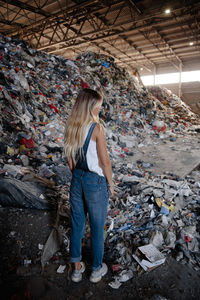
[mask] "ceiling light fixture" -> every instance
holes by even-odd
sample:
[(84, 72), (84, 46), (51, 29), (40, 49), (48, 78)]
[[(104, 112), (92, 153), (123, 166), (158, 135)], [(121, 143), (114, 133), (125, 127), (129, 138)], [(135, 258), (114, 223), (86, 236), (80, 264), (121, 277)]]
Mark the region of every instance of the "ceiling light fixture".
[(168, 14), (172, 11), (170, 9), (166, 9), (165, 12), (167, 14)]
[(140, 70), (142, 71), (143, 69), (141, 66)]
[(190, 42), (189, 44), (191, 47), (194, 43), (195, 42)]

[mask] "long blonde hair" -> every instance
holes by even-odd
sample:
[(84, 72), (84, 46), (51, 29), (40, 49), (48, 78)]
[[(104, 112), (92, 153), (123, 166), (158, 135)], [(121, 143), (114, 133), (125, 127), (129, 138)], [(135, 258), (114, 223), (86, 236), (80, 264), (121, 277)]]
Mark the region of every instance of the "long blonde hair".
[(65, 129), (64, 140), (64, 148), (65, 154), (68, 159), (72, 159), (73, 163), (76, 164), (77, 160), (77, 155), (82, 155), (83, 148), (86, 129), (90, 123), (96, 122), (99, 123), (99, 118), (93, 114), (93, 110), (103, 98), (101, 94), (95, 90), (89, 89), (82, 89), (78, 95), (75, 103), (72, 109), (71, 114), (68, 118)]

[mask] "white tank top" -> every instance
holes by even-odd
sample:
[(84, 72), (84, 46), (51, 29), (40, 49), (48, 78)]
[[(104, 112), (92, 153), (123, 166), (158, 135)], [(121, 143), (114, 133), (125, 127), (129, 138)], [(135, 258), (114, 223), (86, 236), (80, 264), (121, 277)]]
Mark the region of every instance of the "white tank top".
[[(90, 171), (96, 173), (101, 176), (104, 176), (103, 171), (99, 164), (99, 161), (97, 151), (96, 142), (91, 139), (90, 140), (87, 151), (86, 156), (86, 157), (88, 168)], [(91, 128), (91, 123), (87, 128), (85, 138), (86, 139), (90, 126)]]

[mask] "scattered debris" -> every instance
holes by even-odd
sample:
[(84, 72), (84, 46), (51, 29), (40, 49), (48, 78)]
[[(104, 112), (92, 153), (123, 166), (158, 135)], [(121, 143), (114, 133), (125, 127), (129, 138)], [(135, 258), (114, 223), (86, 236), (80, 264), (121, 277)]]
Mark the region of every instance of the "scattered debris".
[[(149, 271), (155, 268), (164, 263), (166, 258), (164, 256), (154, 245), (150, 244), (147, 245), (139, 247), (135, 254), (133, 254), (133, 256), (135, 259), (145, 271)], [(145, 258), (145, 259), (143, 258), (144, 256)]]
[[(116, 196), (109, 200), (108, 215), (105, 227), (105, 260), (113, 265), (114, 281), (108, 284), (115, 289), (141, 271), (138, 267), (138, 262), (146, 271), (158, 265), (158, 260), (149, 256), (145, 249), (161, 255), (160, 265), (170, 255), (183, 264), (188, 264), (196, 270), (200, 270), (199, 251), (199, 234), (200, 174), (199, 167), (180, 176), (175, 172), (163, 172), (162, 167), (168, 154), (160, 150), (168, 146), (174, 152), (177, 159), (183, 147), (185, 153), (193, 153), (194, 148), (199, 151), (200, 126), (199, 117), (176, 96), (164, 88), (154, 87), (147, 88), (139, 84), (134, 76), (116, 65), (112, 58), (89, 51), (78, 55), (74, 61), (27, 48), (21, 41), (0, 35), (1, 48), (0, 75), (0, 107), (1, 111), (0, 122), (0, 206), (5, 207), (17, 207), (21, 209), (27, 208), (57, 211), (56, 223), (44, 246), (40, 245), (38, 256), (43, 268), (53, 256), (60, 267), (56, 272), (64, 272), (62, 253), (58, 252), (63, 244), (67, 255), (69, 251), (69, 228), (59, 227), (59, 216), (69, 217), (69, 190), (71, 173), (67, 165), (63, 150), (64, 125), (80, 88), (87, 87), (100, 90), (104, 98), (103, 107), (100, 118), (106, 129), (108, 150), (112, 162)], [(161, 162), (160, 173), (155, 173), (153, 169)], [(85, 240), (89, 240), (89, 227), (87, 223), (86, 228)], [(9, 238), (17, 241), (17, 234), (10, 233)], [(138, 259), (138, 253), (146, 255), (146, 259)], [(146, 152), (151, 156), (151, 160), (145, 159)], [(23, 248), (18, 240), (19, 252)], [(155, 149), (154, 154), (150, 152), (151, 146)], [(25, 260), (31, 262), (33, 258), (29, 257)], [(183, 144), (177, 144), (181, 140)]]

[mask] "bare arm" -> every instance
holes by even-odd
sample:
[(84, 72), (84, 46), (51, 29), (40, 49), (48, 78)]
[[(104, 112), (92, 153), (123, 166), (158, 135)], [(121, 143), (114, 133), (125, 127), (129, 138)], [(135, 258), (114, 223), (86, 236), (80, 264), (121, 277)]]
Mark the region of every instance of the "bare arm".
[(103, 128), (101, 129), (100, 130), (100, 125), (97, 125), (95, 129), (95, 133), (97, 148), (97, 150), (100, 166), (102, 168), (104, 175), (107, 179), (108, 183), (110, 187), (111, 196), (115, 195), (114, 194), (114, 192), (112, 180), (112, 171), (111, 164), (108, 153), (106, 143), (106, 138), (105, 133)]
[(71, 171), (73, 171), (74, 167), (75, 167), (71, 158), (69, 159), (67, 159), (68, 164)]

